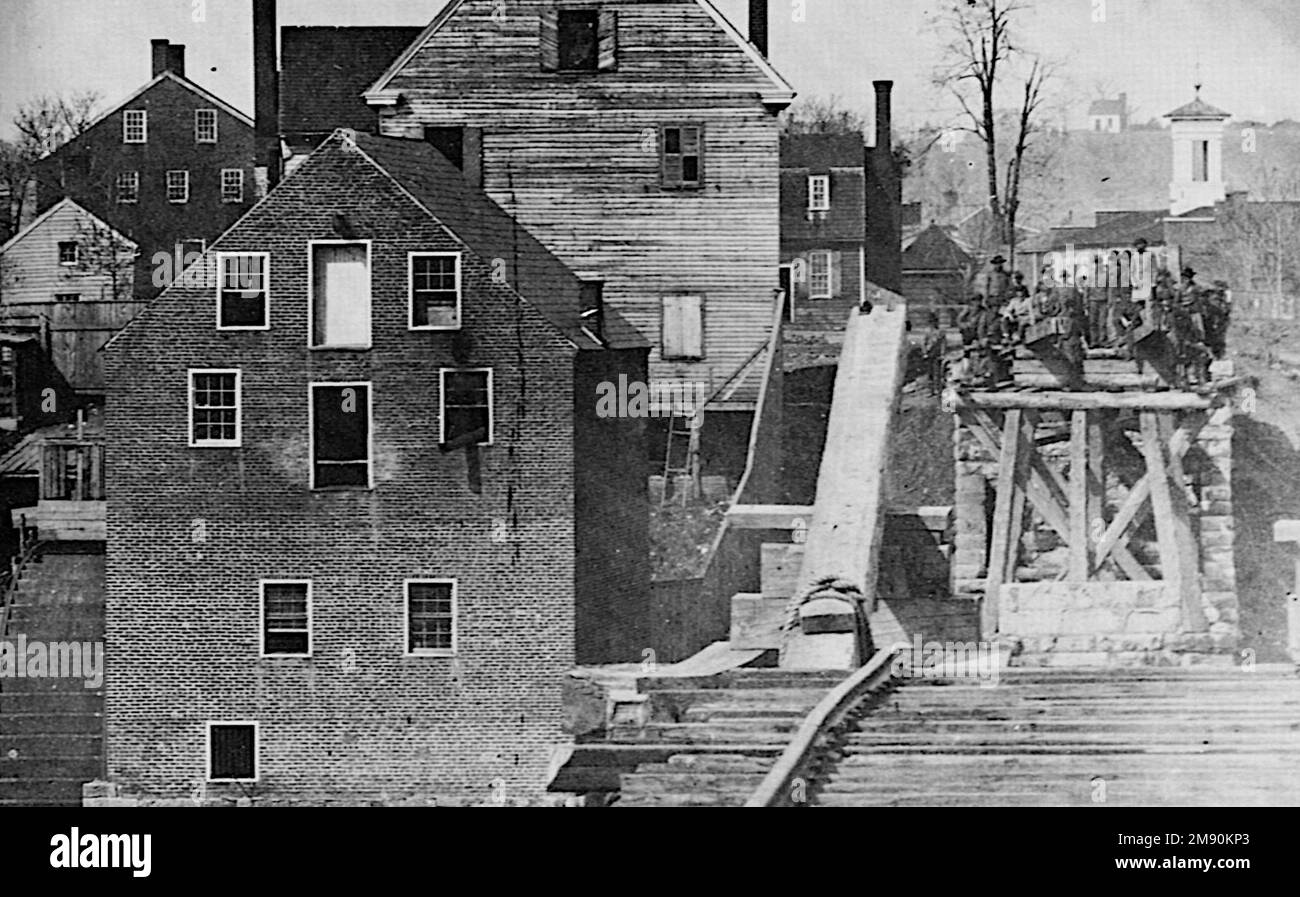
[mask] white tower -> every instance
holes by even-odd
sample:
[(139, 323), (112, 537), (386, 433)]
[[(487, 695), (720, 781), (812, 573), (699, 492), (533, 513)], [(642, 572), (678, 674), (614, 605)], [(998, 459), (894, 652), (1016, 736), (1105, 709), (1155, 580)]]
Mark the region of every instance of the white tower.
[(1193, 101), (1165, 115), (1171, 122), (1171, 135), (1173, 143), (1173, 174), (1170, 186), (1171, 215), (1179, 215), (1198, 207), (1212, 205), (1225, 199), (1226, 194), (1222, 171), (1222, 146), (1224, 123), (1230, 114), (1203, 102), (1199, 97), (1200, 83)]

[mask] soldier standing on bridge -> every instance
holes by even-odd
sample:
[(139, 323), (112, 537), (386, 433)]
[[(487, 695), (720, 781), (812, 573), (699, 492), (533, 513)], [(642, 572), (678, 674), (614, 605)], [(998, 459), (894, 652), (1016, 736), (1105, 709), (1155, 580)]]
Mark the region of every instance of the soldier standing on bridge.
[(984, 296), (992, 300), (994, 309), (1000, 309), (1007, 301), (1010, 290), (1010, 278), (1004, 267), (1006, 260), (1002, 255), (997, 254), (989, 261), (993, 269), (986, 275)]
[(1202, 301), (1200, 287), (1194, 281), (1195, 271), (1188, 266), (1181, 271), (1182, 278), (1180, 283), (1174, 290), (1171, 335), (1173, 339), (1175, 356), (1181, 368), (1184, 382), (1208, 383), (1210, 353), (1205, 344)]
[(946, 349), (946, 335), (940, 325), (939, 316), (936, 311), (931, 311), (928, 317), (929, 331), (923, 343), (923, 353), (929, 381), (930, 394), (937, 397), (942, 391), (944, 384), (944, 356)]

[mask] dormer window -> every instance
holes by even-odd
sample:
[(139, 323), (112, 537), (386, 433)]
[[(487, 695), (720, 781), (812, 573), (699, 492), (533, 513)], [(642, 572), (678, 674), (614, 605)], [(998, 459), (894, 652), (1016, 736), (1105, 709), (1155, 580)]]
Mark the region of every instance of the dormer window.
[(541, 66), (544, 71), (589, 72), (615, 69), (617, 62), (617, 12), (593, 8), (556, 10), (550, 9), (542, 12), (540, 27)]
[(824, 212), (830, 209), (830, 177), (826, 175), (809, 176), (808, 189), (809, 212)]

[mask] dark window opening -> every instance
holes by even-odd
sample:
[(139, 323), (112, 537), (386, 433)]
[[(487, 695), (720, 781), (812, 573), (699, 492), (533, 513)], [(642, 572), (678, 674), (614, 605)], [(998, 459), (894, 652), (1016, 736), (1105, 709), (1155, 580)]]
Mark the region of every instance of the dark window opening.
[(210, 726), (210, 779), (215, 781), (224, 780), (254, 780), (256, 776), (256, 730), (252, 724), (224, 724)]
[(605, 338), (604, 329), (604, 314), (603, 291), (604, 283), (600, 281), (582, 281), (580, 287), (580, 307), (583, 326), (603, 342)]
[[(221, 275), (219, 327), (265, 327), (267, 323), (267, 282), (266, 257), (262, 255), (221, 256)], [(182, 266), (186, 267), (195, 260), (188, 254), (196, 250), (201, 256), (203, 241), (188, 241), (182, 245)]]
[(369, 387), (365, 385), (312, 386), (313, 416), (313, 466), (314, 488), (369, 487)]
[(664, 187), (681, 189), (701, 187), (702, 173), (702, 132), (699, 126), (672, 125), (663, 127), (661, 138), (661, 182)]
[(460, 170), (464, 171), (464, 145), (465, 129), (461, 127), (425, 127), (424, 132), (425, 140), (430, 144)]
[(563, 70), (596, 71), (598, 67), (598, 48), (599, 14), (594, 10), (560, 10), (558, 18), (559, 67)]
[(491, 389), (490, 371), (457, 371), (447, 370), (442, 373), (442, 444), (486, 444), (491, 442), (492, 436)]

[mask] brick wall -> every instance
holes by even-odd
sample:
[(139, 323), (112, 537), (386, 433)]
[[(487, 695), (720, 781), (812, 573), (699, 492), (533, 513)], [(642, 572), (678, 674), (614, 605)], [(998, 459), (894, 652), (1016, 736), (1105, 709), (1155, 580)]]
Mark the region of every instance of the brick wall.
[[(562, 739), (561, 679), (574, 660), (574, 484), (572, 350), (540, 316), (491, 281), (488, 261), (465, 254), (464, 329), (473, 334), (467, 365), (494, 368), (495, 444), (471, 455), (438, 451), (438, 368), (453, 365), (453, 333), (407, 331), (407, 250), (461, 248), (387, 179), (354, 155), (336, 154), (311, 161), (221, 239), (216, 248), (271, 252), (271, 329), (258, 332), (215, 332), (212, 286), (180, 284), (124, 331), (109, 353), (108, 659), (106, 723), (109, 776), (126, 796), (156, 800), (239, 796), (240, 788), (204, 784), (206, 721), (259, 721), (261, 781), (249, 790), (257, 802), (530, 797), (543, 787), (551, 748)], [(357, 237), (372, 239), (373, 349), (363, 352), (307, 350), (307, 239), (334, 239), (333, 213), (343, 210)], [(374, 490), (369, 491), (309, 492), (308, 382), (353, 380), (372, 382)], [(186, 371), (190, 367), (239, 367), (243, 373), (243, 448), (188, 449)], [(259, 658), (259, 578), (309, 578), (313, 584), (313, 655), (310, 659)], [(457, 577), (459, 650), (456, 658), (404, 657), (404, 578)]]

